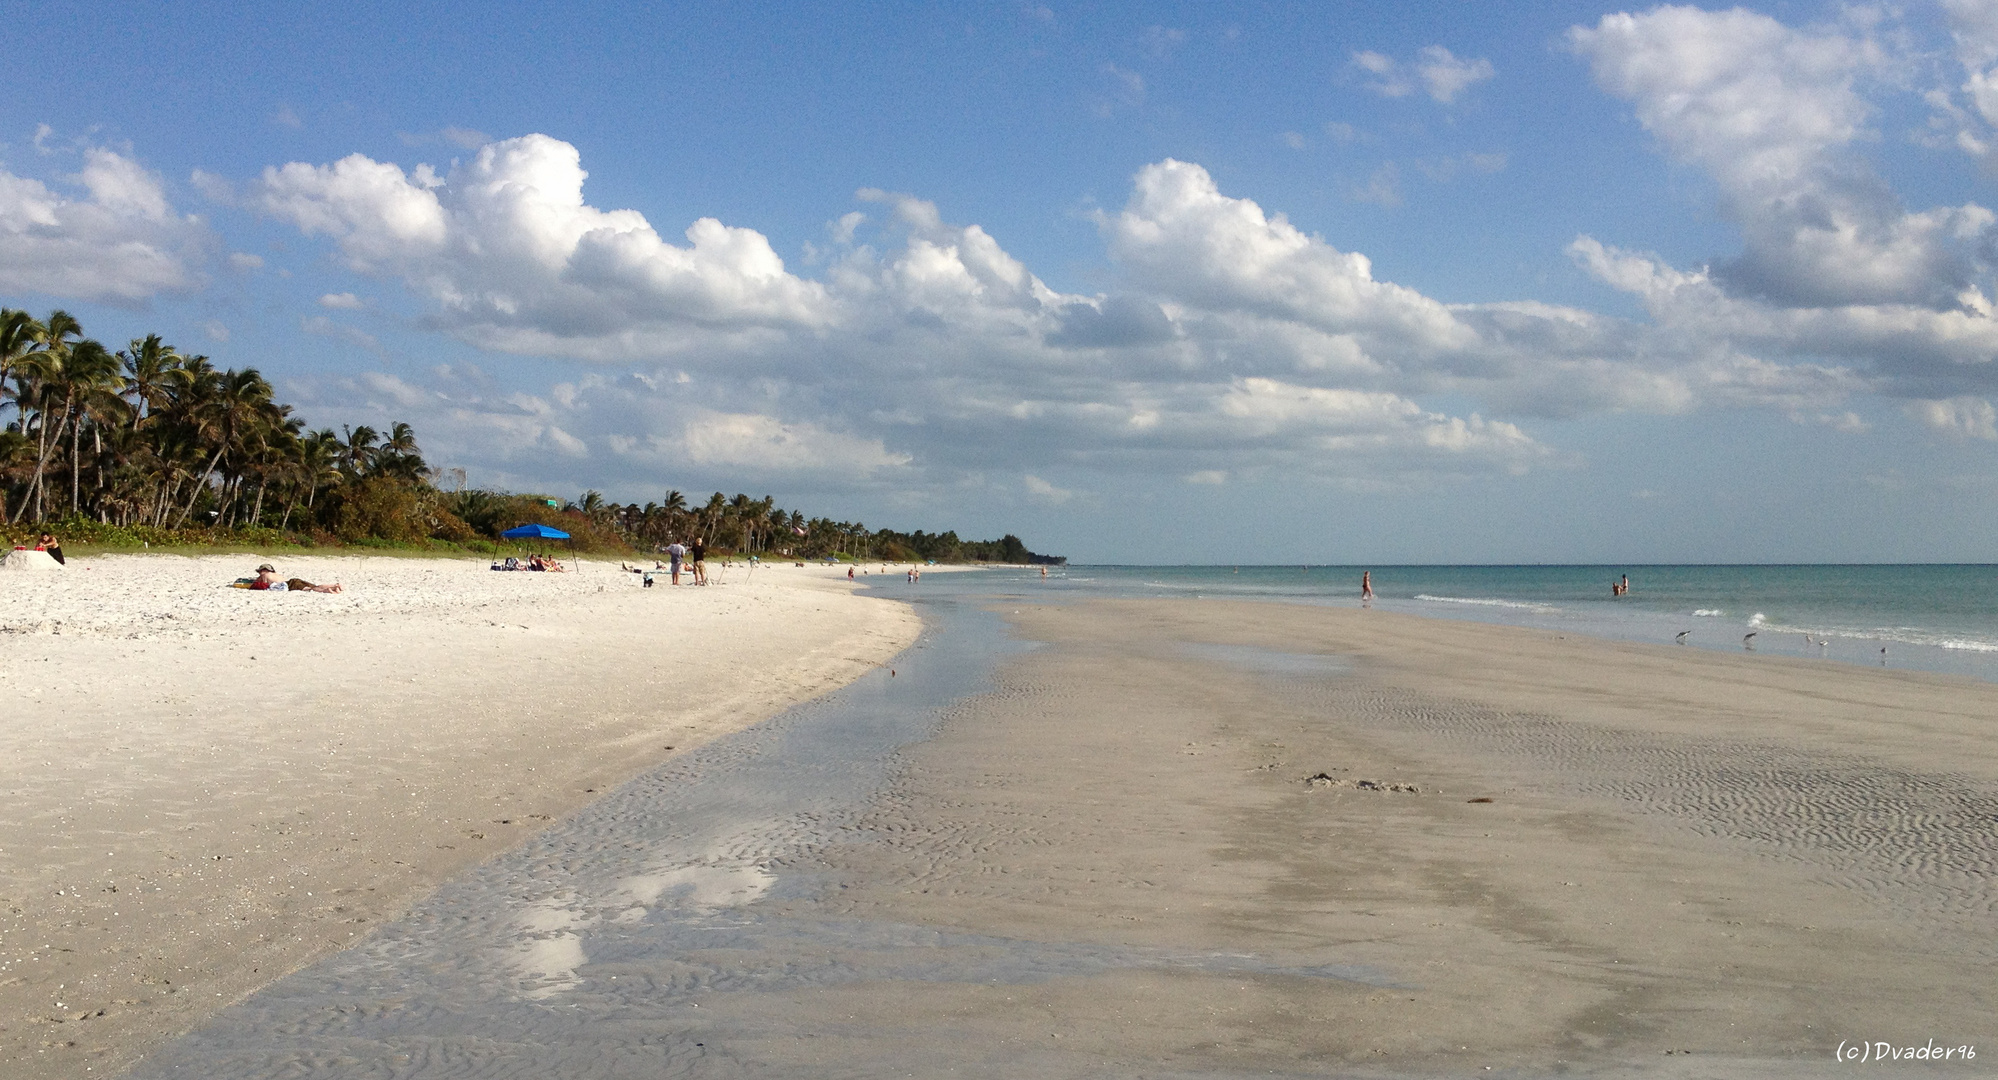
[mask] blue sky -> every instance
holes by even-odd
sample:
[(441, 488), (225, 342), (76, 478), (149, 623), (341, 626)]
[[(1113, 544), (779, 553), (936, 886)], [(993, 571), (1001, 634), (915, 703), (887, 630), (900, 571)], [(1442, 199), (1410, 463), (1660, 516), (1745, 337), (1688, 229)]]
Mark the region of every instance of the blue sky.
[(258, 366), (314, 425), (409, 420), (434, 464), (466, 468), (474, 484), (634, 501), (720, 489), (878, 526), (1019, 532), (1033, 547), (1088, 561), (1992, 561), (1998, 474), (1993, 258), (1998, 257), (1998, 5), (1679, 7), (1310, 4), (570, 5), (557, 16), (536, 5), (89, 5), (0, 4), (18, 41), (58, 44), (63, 63), (14, 80), (0, 106), (0, 304), (67, 309), (111, 345), (154, 330), (224, 366)]

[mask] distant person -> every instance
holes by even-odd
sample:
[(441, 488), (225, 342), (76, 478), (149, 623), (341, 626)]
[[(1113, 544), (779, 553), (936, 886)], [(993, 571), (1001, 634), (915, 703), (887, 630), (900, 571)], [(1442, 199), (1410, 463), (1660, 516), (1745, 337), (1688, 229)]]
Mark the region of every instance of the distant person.
[(853, 566), (848, 566), (846, 575), (850, 581), (855, 579), (855, 570)]
[(1041, 578), (1046, 579), (1048, 576), (1048, 569), (1046, 565), (1042, 565), (1040, 568), (1040, 574)]
[(1370, 602), (1374, 599), (1374, 595), (1371, 585), (1371, 578), (1370, 571), (1363, 571), (1362, 584), (1362, 598), (1363, 602)]
[[(633, 567), (621, 561), (620, 567), (625, 571), (642, 576), (642, 586), (650, 589), (654, 584), (653, 572), (640, 567)], [(656, 562), (654, 570), (658, 568)]]
[(683, 560), (688, 553), (688, 549), (677, 541), (668, 546), (667, 553), (669, 555), (671, 584), (676, 586), (680, 584)]
[(708, 584), (705, 565), (706, 547), (701, 539), (695, 538), (689, 549), (690, 566), (694, 585), (704, 586)]
[(1630, 588), (1628, 574), (1622, 575), (1620, 584), (1622, 593), (1627, 595)]
[(52, 557), (57, 563), (67, 565), (61, 546), (53, 535), (45, 532), (39, 538), (36, 550), (44, 551)]

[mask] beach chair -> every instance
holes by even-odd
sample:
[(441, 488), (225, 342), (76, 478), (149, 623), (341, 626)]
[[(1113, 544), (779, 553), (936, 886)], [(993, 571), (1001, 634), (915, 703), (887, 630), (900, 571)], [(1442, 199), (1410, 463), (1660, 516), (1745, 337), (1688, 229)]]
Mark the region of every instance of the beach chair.
[(497, 571), (516, 571), (521, 569), (519, 561), (516, 557), (506, 557), (503, 562), (494, 564), (491, 569)]

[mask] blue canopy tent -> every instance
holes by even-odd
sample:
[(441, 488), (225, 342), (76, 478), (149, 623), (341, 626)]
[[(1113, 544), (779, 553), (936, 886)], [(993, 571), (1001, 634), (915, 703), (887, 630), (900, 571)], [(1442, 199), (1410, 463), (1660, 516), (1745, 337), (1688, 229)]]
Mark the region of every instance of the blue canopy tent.
[(511, 539), (535, 538), (548, 539), (571, 539), (569, 533), (540, 524), (525, 524), (505, 531), (501, 534), (502, 538)]
[[(571, 540), (570, 533), (537, 523), (519, 525), (500, 534), (502, 538), (518, 540), (539, 539), (558, 539)], [(495, 565), (495, 569), (514, 569), (515, 560), (509, 559), (506, 566)], [(554, 569), (562, 569), (557, 564)]]

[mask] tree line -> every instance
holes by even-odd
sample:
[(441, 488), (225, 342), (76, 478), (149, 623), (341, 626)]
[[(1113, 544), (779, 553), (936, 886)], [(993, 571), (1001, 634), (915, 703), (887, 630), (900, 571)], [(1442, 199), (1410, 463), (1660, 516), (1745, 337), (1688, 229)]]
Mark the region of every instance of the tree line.
[[(116, 350), (85, 336), (78, 320), (60, 309), (39, 320), (26, 312), (0, 307), (0, 418), (13, 409), (0, 436), (0, 521), (16, 528), (52, 525), (127, 539), (149, 534), (171, 543), (188, 531), (269, 532), (300, 542), (408, 543), (489, 541), (515, 525), (552, 518), (586, 546), (650, 550), (694, 538), (717, 550), (811, 558), (1024, 562), (1056, 560), (1029, 552), (1017, 537), (965, 542), (952, 533), (899, 532), (777, 508), (772, 499), (715, 493), (697, 506), (676, 490), (657, 503), (619, 505), (590, 490), (576, 500), (466, 488), (462, 469), (444, 473), (428, 468), (410, 424), (396, 422), (385, 432), (366, 425), (308, 430), (255, 367), (219, 369), (206, 356), (184, 354), (154, 333)], [(438, 486), (455, 477), (455, 490)]]

